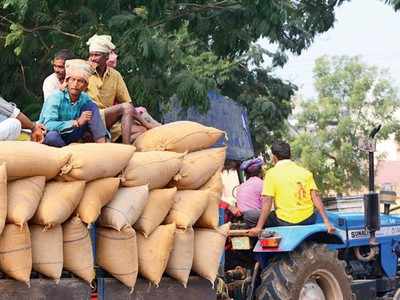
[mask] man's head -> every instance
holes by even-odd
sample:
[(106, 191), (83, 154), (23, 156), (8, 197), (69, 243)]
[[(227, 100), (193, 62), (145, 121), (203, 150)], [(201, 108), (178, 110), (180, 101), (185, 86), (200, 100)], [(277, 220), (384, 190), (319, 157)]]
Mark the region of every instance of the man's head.
[(111, 41), (111, 36), (107, 35), (96, 35), (96, 34), (87, 41), (87, 45), (89, 46), (89, 61), (94, 64), (101, 68), (106, 68), (109, 55), (115, 48), (115, 45)]
[(64, 81), (65, 75), (65, 61), (68, 60), (75, 58), (73, 54), (70, 50), (66, 49), (62, 49), (55, 54), (53, 59), (52, 62), (54, 72), (60, 82)]
[(69, 60), (65, 63), (67, 87), (72, 101), (76, 101), (78, 98), (81, 92), (87, 89), (89, 77), (94, 73), (94, 70), (88, 62), (84, 60), (78, 59), (72, 59), (74, 60)]
[(291, 159), (291, 151), (290, 146), (287, 142), (281, 141), (274, 141), (271, 147), (271, 151), (273, 155), (272, 159), (275, 164), (278, 160)]

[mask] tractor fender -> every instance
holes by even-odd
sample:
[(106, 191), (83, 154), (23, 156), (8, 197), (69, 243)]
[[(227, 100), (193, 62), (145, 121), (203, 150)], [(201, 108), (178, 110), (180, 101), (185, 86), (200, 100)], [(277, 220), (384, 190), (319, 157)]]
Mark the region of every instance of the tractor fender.
[(253, 251), (261, 253), (288, 252), (295, 250), (299, 245), (306, 241), (314, 241), (318, 243), (330, 244), (334, 244), (338, 246), (338, 248), (345, 245), (345, 241), (339, 231), (332, 234), (328, 234), (325, 225), (321, 223), (317, 223), (319, 224), (305, 225), (288, 226), (276, 227), (272, 227), (268, 228), (268, 231), (272, 231), (281, 236), (281, 240), (279, 244), (278, 248), (262, 248), (258, 241)]

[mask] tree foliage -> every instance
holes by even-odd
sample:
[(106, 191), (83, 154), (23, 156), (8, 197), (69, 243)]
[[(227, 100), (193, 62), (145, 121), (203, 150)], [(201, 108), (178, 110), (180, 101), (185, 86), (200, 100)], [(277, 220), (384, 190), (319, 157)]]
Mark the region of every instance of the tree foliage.
[(398, 132), (400, 128), (398, 122), (394, 117), (394, 113), (400, 106), (397, 90), (392, 86), (392, 80), (388, 74), (387, 70), (381, 70), (375, 67), (364, 64), (359, 57), (328, 57), (324, 56), (316, 60), (314, 71), (315, 85), (318, 95), (316, 99), (300, 102), (300, 111), (295, 117), (297, 134), (293, 140), (293, 153), (308, 168), (313, 172), (319, 187), (325, 193), (333, 192), (344, 193), (357, 190), (367, 183), (368, 175), (367, 154), (358, 149), (358, 141), (360, 137), (367, 137), (369, 132), (376, 126), (381, 124), (382, 128), (377, 137), (377, 141), (387, 139), (390, 134)]
[[(256, 148), (261, 149), (274, 135), (279, 136), (284, 128), (283, 123), (291, 111), (290, 98), (294, 90), (294, 86), (274, 77), (271, 72), (274, 67), (286, 62), (285, 51), (299, 53), (311, 44), (316, 34), (327, 31), (334, 23), (334, 8), (344, 0), (265, 0), (261, 1), (245, 0), (201, 0), (191, 1), (169, 0), (17, 0), (0, 0), (0, 80), (2, 84), (1, 94), (8, 99), (12, 99), (33, 116), (37, 115), (42, 103), (41, 88), (43, 80), (51, 71), (49, 62), (56, 51), (62, 48), (69, 48), (82, 57), (87, 57), (86, 40), (94, 34), (111, 34), (118, 49), (120, 70), (136, 103), (145, 106), (155, 115), (160, 114), (160, 104), (176, 94), (185, 107), (196, 105), (203, 110), (207, 109), (206, 92), (211, 89), (218, 89), (224, 94), (246, 105), (249, 109), (252, 130), (256, 140)], [(256, 47), (255, 42), (260, 38), (265, 38), (272, 44), (278, 45), (278, 51), (272, 52)], [(268, 65), (266, 58), (273, 62)]]

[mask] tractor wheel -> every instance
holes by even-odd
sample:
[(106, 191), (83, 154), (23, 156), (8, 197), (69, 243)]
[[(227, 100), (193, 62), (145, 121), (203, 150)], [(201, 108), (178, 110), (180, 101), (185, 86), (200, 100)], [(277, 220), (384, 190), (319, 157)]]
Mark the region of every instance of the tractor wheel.
[(297, 250), (276, 260), (271, 262), (263, 271), (261, 275), (261, 283), (257, 290), (256, 296), (256, 300), (275, 300), (279, 299), (290, 300), (304, 300), (308, 299), (329, 300), (348, 300), (352, 299), (350, 280), (345, 271), (344, 263), (339, 260), (336, 252), (328, 250), (325, 245), (313, 243), (305, 243)]

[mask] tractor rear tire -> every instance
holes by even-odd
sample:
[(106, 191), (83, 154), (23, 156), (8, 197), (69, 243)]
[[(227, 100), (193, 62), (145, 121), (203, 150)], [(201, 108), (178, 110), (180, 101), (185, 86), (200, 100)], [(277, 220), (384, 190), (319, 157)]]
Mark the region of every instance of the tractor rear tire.
[(279, 299), (286, 300), (322, 299), (333, 300), (352, 300), (351, 283), (351, 277), (346, 274), (345, 270), (344, 263), (337, 258), (337, 252), (333, 251), (329, 251), (325, 245), (314, 243), (304, 243), (297, 250), (271, 262), (263, 271), (261, 275), (261, 283), (256, 292), (256, 300), (275, 300)]

